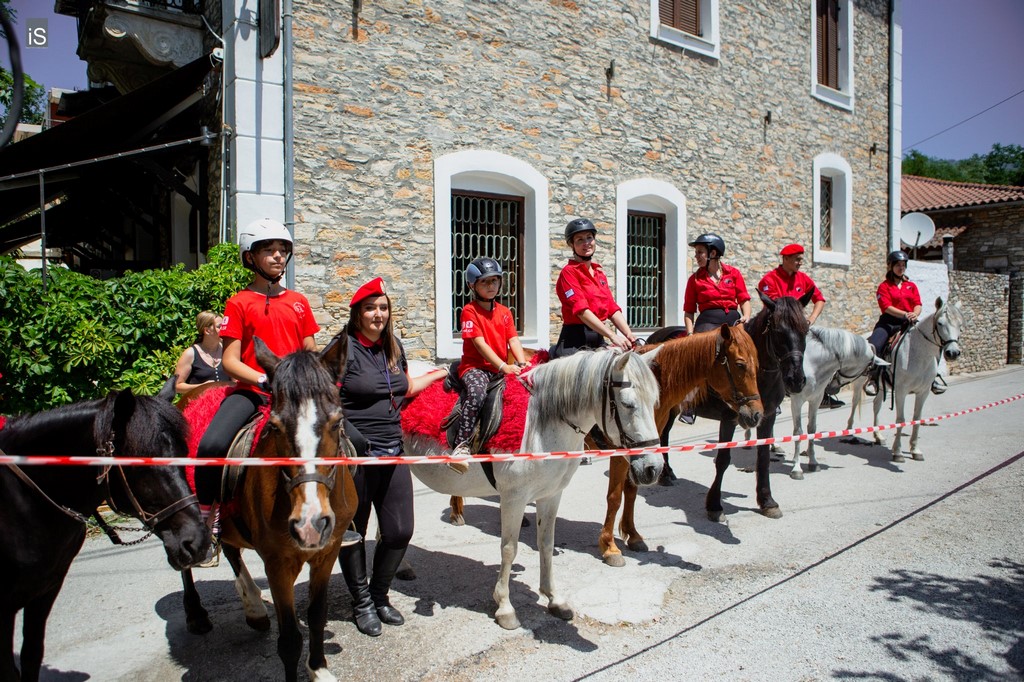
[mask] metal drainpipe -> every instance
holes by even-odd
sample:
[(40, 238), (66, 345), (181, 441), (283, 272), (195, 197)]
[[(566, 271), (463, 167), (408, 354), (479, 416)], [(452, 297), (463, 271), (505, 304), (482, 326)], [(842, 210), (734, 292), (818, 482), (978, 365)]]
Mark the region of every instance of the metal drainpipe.
[[(291, 230), (294, 239), (295, 230), (294, 219), (294, 138), (293, 115), (293, 46), (292, 37), (293, 5), (292, 0), (282, 0), (282, 44), (284, 65), (283, 86), (284, 93), (283, 110), (284, 176), (285, 225)], [(295, 288), (294, 258), (288, 260), (286, 277), (290, 287)]]
[[(901, 213), (902, 109), (902, 97), (898, 108), (895, 103), (898, 88), (902, 89), (902, 56), (897, 59), (896, 32), (900, 31), (899, 42), (902, 46), (902, 0), (890, 0), (890, 34), (888, 78), (889, 86), (889, 141), (888, 188), (887, 253), (899, 247), (898, 241), (895, 236)], [(899, 78), (894, 77), (894, 72), (898, 62), (900, 70)]]

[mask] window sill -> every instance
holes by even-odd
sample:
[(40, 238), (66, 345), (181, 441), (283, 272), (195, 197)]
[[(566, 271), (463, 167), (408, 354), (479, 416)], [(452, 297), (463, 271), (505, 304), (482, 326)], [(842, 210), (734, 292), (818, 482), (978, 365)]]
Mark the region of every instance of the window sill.
[(720, 56), (720, 47), (717, 41), (709, 41), (702, 37), (696, 36), (665, 25), (659, 25), (656, 39), (662, 42), (718, 60)]
[(854, 108), (854, 97), (852, 93), (848, 93), (819, 84), (815, 84), (812, 90), (812, 94), (815, 98), (841, 109), (852, 112)]

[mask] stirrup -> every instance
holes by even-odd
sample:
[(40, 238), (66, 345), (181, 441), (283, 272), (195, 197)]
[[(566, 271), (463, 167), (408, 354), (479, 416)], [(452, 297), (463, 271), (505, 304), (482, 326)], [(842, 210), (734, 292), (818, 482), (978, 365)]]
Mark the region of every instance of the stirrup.
[(684, 408), (680, 413), (678, 419), (679, 422), (689, 425), (695, 424), (696, 416), (695, 411), (691, 408)]
[(931, 389), (930, 389), (933, 394), (940, 395), (944, 393), (947, 389), (948, 385), (940, 374), (936, 376), (931, 385)]
[(347, 547), (359, 544), (363, 541), (362, 535), (355, 530), (351, 525), (349, 528), (344, 531), (340, 546), (343, 547)]
[(876, 396), (878, 392), (878, 387), (876, 381), (871, 379), (864, 384), (863, 390), (866, 395), (870, 397)]
[(219, 560), (221, 552), (221, 545), (219, 536), (213, 536), (211, 543), (210, 548), (204, 560), (196, 565), (197, 568), (214, 568), (219, 566)]

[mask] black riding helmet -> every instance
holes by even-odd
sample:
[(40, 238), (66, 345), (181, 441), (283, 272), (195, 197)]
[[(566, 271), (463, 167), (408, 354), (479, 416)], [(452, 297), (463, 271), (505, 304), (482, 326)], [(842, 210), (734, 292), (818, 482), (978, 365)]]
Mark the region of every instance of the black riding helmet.
[(909, 261), (909, 257), (903, 250), (897, 250), (890, 253), (887, 258), (887, 266), (892, 267), (895, 263), (899, 262), (903, 262), (905, 263)]
[(478, 279), (493, 276), (501, 276), (503, 273), (501, 266), (495, 259), (487, 257), (480, 257), (471, 262), (467, 267), (466, 272), (466, 281), (471, 286), (475, 284)]
[(710, 252), (713, 248), (717, 253), (717, 257), (720, 258), (724, 255), (725, 249), (725, 243), (723, 239), (716, 234), (710, 233), (700, 234), (696, 239), (688, 244), (692, 247), (699, 245), (705, 245), (709, 252), (709, 260), (712, 259)]
[(565, 239), (568, 244), (572, 246), (573, 237), (578, 233), (591, 231), (596, 237), (597, 229), (589, 219), (583, 218), (579, 218), (568, 222), (564, 231)]

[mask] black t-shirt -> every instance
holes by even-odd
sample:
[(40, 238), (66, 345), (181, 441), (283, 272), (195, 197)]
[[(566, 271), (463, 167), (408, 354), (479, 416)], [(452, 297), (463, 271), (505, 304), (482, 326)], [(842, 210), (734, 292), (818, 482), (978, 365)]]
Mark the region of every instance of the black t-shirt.
[(371, 444), (385, 447), (396, 446), (402, 439), (400, 412), (409, 388), (407, 373), (408, 366), (401, 343), (399, 342), (400, 355), (397, 371), (388, 372), (383, 349), (379, 344), (367, 348), (354, 335), (349, 335), (346, 369), (342, 377), (340, 395), (345, 416)]

